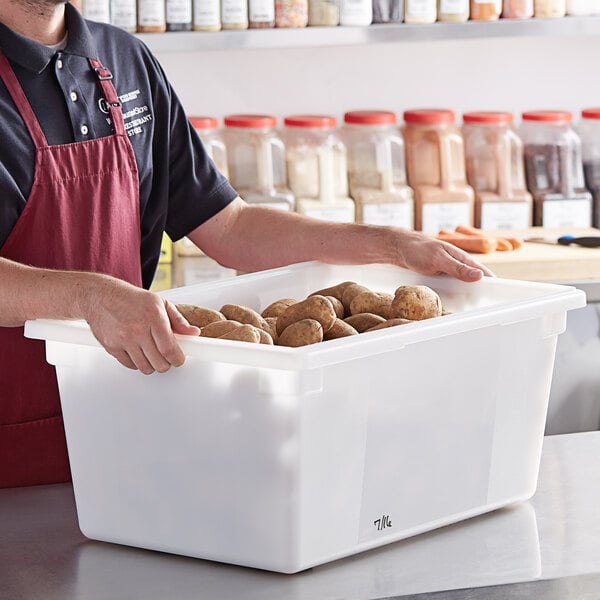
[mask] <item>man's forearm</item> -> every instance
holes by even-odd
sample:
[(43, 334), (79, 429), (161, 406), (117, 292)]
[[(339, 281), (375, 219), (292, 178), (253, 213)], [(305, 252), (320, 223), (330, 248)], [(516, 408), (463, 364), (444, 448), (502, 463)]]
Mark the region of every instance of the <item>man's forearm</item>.
[(82, 318), (83, 314), (80, 289), (85, 285), (89, 287), (95, 274), (60, 271), (36, 268), (0, 258), (0, 326), (9, 327), (23, 325), (26, 320), (37, 318)]
[(210, 247), (204, 249), (219, 262), (231, 268), (247, 272), (271, 268), (311, 260), (319, 260), (334, 264), (364, 264), (376, 262), (398, 262), (395, 236), (390, 235), (390, 230), (383, 227), (347, 223), (343, 227), (336, 223), (315, 219), (309, 219), (298, 214), (254, 206), (243, 206), (222, 230), (227, 232), (226, 239), (220, 239), (216, 252), (212, 253)]

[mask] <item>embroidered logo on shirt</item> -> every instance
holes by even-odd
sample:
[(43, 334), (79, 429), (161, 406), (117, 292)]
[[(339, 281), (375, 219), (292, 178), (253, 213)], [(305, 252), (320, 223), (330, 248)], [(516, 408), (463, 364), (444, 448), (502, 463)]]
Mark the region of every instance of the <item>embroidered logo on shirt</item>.
[[(123, 108), (123, 117), (127, 134), (129, 138), (142, 133), (145, 124), (153, 120), (153, 115), (150, 113), (148, 105), (139, 105), (129, 109), (125, 109), (124, 105), (132, 101), (137, 100), (141, 90), (137, 89), (119, 96), (119, 100)], [(100, 110), (104, 113), (108, 115), (108, 103), (104, 98), (100, 98), (99, 103)], [(107, 122), (111, 124), (110, 118), (107, 118)]]

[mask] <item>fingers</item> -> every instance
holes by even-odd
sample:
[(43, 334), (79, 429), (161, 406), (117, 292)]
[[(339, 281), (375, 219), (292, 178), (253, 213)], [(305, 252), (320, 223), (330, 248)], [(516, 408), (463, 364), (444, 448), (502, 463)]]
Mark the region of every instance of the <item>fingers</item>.
[(200, 335), (200, 329), (197, 327), (189, 324), (188, 322), (174, 305), (165, 299), (164, 303), (171, 327), (174, 333), (196, 336)]
[(475, 260), (471, 256), (452, 245), (444, 243), (444, 247), (445, 251), (450, 258), (450, 263), (446, 258), (447, 268), (442, 271), (462, 281), (469, 282), (474, 282), (479, 280), (485, 276), (493, 277), (495, 276), (489, 268)]

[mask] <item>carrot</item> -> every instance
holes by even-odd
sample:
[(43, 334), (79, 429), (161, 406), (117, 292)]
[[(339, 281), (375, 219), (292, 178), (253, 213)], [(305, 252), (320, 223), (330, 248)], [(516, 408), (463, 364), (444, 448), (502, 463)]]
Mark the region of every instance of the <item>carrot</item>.
[(465, 225), (458, 225), (455, 229), (456, 233), (461, 233), (467, 235), (482, 237), (490, 237), (482, 230), (471, 226)]
[(455, 234), (438, 234), (437, 238), (441, 240), (452, 244), (459, 248), (468, 252), (484, 254), (492, 252), (496, 249), (497, 243), (495, 239), (487, 237), (472, 236), (453, 233)]
[(513, 250), (513, 246), (510, 240), (506, 238), (498, 237), (496, 237), (497, 246), (496, 249), (498, 251), (509, 251)]
[(518, 238), (508, 237), (510, 238), (506, 238), (512, 245), (512, 249), (515, 250), (523, 246), (523, 240), (522, 240)]

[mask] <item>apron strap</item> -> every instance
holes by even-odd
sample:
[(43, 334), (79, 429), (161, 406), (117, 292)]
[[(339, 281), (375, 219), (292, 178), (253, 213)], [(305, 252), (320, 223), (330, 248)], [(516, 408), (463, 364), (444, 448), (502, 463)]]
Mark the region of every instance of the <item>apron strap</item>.
[(26, 97), (8, 60), (0, 49), (0, 77), (3, 81), (8, 91), (28, 130), (36, 148), (37, 149), (48, 147), (48, 143), (30, 104)]
[(98, 83), (102, 93), (108, 105), (115, 134), (120, 135), (125, 135), (125, 129), (124, 122), (121, 110), (121, 103), (118, 98), (116, 91), (112, 82), (113, 76), (111, 72), (108, 68), (104, 67), (99, 59), (88, 58), (88, 61), (97, 78)]

